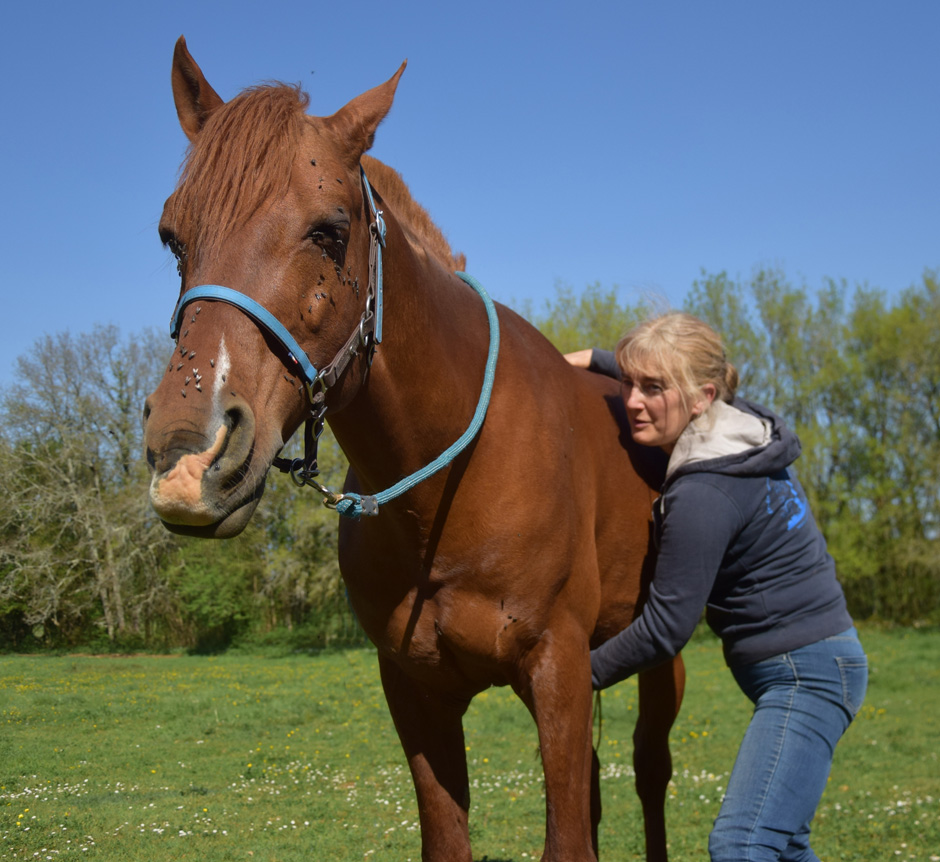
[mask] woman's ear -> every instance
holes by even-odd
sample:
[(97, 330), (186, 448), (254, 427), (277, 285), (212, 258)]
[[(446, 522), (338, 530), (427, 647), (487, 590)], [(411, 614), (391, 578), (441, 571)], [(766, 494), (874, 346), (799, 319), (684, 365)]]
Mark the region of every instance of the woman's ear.
[(714, 384), (709, 383), (704, 385), (701, 390), (701, 398), (692, 406), (692, 417), (694, 418), (699, 416), (706, 412), (717, 396), (717, 390)]

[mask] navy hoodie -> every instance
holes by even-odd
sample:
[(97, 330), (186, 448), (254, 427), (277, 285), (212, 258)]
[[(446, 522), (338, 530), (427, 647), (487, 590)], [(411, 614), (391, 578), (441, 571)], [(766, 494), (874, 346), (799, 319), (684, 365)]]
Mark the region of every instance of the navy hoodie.
[[(603, 688), (675, 656), (690, 638), (702, 614), (723, 643), (726, 662), (730, 665), (753, 663), (842, 632), (852, 626), (834, 564), (791, 466), (801, 451), (797, 436), (771, 411), (737, 398), (732, 404), (717, 402), (684, 430), (671, 454), (664, 486), (653, 511), (658, 552), (649, 598), (635, 622), (591, 653), (593, 687)], [(594, 350), (591, 369), (620, 376), (611, 353)]]

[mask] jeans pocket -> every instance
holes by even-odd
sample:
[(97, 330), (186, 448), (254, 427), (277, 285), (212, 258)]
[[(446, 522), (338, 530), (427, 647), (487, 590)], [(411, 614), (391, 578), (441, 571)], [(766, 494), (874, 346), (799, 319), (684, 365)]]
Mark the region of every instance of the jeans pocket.
[(849, 712), (853, 719), (861, 707), (867, 690), (868, 676), (868, 665), (867, 658), (863, 655), (844, 656), (835, 658), (841, 677), (843, 696), (843, 705)]

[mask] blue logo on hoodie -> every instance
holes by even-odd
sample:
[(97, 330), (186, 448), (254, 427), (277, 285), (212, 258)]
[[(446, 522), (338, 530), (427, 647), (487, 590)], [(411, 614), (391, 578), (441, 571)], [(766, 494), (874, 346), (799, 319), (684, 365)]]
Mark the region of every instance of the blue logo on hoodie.
[(788, 478), (785, 472), (780, 478), (774, 477), (767, 477), (767, 488), (766, 505), (768, 514), (778, 513), (787, 518), (787, 530), (789, 531), (800, 526), (805, 521), (808, 511), (808, 506), (800, 487)]

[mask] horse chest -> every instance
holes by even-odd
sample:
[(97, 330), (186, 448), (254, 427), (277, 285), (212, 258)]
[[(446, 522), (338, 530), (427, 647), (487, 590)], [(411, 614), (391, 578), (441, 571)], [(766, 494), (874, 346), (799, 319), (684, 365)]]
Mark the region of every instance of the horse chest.
[(518, 653), (521, 639), (531, 630), (522, 619), (484, 598), (446, 587), (427, 595), (417, 588), (411, 590), (393, 606), (378, 614), (373, 601), (367, 619), (361, 619), (368, 635), (381, 653), (401, 667), (410, 675), (451, 688), (456, 681), (474, 691), (487, 686), (505, 682), (504, 666), (509, 656)]

